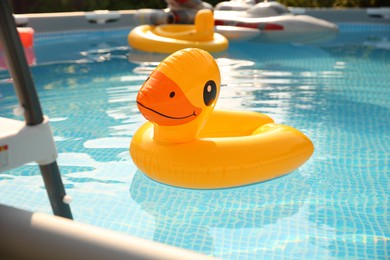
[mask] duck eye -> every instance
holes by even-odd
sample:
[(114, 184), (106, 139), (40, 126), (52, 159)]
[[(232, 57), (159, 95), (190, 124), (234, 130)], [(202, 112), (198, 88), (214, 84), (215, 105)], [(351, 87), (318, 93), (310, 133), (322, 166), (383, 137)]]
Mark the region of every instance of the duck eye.
[(172, 98), (175, 96), (175, 92), (173, 90), (172, 93), (171, 91), (169, 95), (171, 99)]
[(203, 96), (203, 97), (205, 105), (207, 106), (211, 105), (214, 100), (215, 100), (217, 91), (216, 85), (214, 81), (210, 80), (207, 82), (206, 83), (204, 87)]

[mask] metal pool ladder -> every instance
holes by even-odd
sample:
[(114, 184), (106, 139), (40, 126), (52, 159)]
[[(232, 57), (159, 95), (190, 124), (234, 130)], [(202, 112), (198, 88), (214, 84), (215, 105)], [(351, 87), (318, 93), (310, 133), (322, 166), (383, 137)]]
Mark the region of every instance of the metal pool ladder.
[[(39, 101), (16, 29), (15, 23), (7, 0), (0, 0), (0, 43), (5, 51), (8, 65), (19, 101), (24, 111), (25, 122), (6, 118), (0, 118), (0, 172), (9, 169), (18, 167), (26, 163), (34, 161), (38, 162), (55, 216), (39, 213), (33, 213), (0, 204), (0, 258), (21, 259), (125, 259), (173, 259), (200, 260), (213, 258), (190, 251), (134, 237), (72, 221), (72, 215), (69, 205), (64, 202), (65, 192), (56, 160), (57, 154), (52, 134), (48, 122), (48, 118), (43, 115)], [(56, 216), (68, 218), (64, 219)]]
[(37, 162), (41, 171), (48, 195), (54, 215), (72, 219), (72, 214), (69, 206), (64, 200), (67, 196), (64, 187), (56, 160), (57, 153), (47, 117), (43, 115), (40, 103), (24, 53), (16, 28), (15, 22), (13, 17), (7, 0), (0, 0), (0, 42), (6, 56), (7, 65), (13, 80), (14, 87), (24, 114), (25, 122), (6, 118), (0, 117), (0, 172), (17, 167), (30, 162)]

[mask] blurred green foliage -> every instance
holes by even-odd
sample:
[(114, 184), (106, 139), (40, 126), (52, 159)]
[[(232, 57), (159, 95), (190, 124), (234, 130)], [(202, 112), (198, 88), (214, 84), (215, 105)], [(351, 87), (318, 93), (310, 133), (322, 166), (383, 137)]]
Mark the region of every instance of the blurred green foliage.
[[(14, 13), (31, 13), (54, 12), (90, 11), (95, 10), (118, 10), (137, 9), (144, 8), (163, 9), (167, 7), (165, 0), (125, 0), (127, 1), (119, 0), (9, 0), (13, 9)], [(288, 6), (297, 7), (369, 7), (390, 6), (390, 0), (279, 0), (279, 2)], [(223, 0), (205, 0), (214, 6)]]

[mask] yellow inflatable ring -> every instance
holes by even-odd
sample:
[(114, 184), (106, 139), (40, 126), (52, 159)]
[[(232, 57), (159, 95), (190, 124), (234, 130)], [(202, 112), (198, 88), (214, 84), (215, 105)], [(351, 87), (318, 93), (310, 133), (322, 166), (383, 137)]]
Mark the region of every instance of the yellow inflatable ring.
[(195, 17), (195, 25), (162, 25), (156, 26), (146, 25), (142, 25), (135, 28), (129, 33), (128, 38), (129, 45), (135, 49), (148, 52), (167, 53), (172, 53), (181, 49), (190, 47), (203, 49), (210, 52), (219, 52), (228, 49), (228, 40), (220, 34), (214, 32), (214, 18), (211, 10), (200, 10)]
[(140, 127), (133, 136), (130, 146), (130, 154), (136, 166), (149, 177), (159, 182), (180, 187), (205, 189), (216, 188), (225, 188), (250, 184), (268, 180), (288, 173), (296, 169), (309, 159), (314, 150), (312, 142), (301, 132), (291, 127), (274, 123), (270, 117), (254, 112), (213, 110), (220, 91), (220, 74), (218, 66), (213, 58), (209, 53), (199, 49), (192, 48), (181, 50), (164, 59), (151, 74), (139, 91), (137, 98), (137, 105), (143, 116), (149, 121)]

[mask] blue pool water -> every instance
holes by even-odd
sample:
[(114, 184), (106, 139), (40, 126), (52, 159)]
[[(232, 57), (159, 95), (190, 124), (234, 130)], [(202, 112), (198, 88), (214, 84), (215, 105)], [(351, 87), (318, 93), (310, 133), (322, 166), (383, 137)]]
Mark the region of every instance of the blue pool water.
[[(35, 52), (38, 64), (31, 68), (44, 113), (49, 116), (59, 155), (58, 161), (67, 193), (74, 198), (71, 206), (75, 220), (81, 222), (196, 251), (223, 259), (389, 259), (390, 220), (389, 216), (390, 166), (390, 26), (379, 27), (344, 25), (339, 36), (330, 42), (312, 45), (233, 43), (227, 52), (215, 56), (222, 72), (223, 86), (217, 108), (258, 111), (269, 115), (278, 123), (290, 125), (304, 132), (314, 142), (315, 152), (310, 160), (300, 168), (287, 176), (266, 182), (238, 188), (218, 190), (193, 190), (170, 187), (148, 179), (134, 165), (128, 152), (131, 137), (144, 120), (136, 108), (135, 99), (138, 89), (163, 56), (139, 53), (129, 48), (126, 41), (127, 31), (62, 35), (42, 35), (37, 37)], [(0, 173), (0, 203), (34, 211), (52, 213), (38, 167), (33, 163), (20, 168)], [(7, 74), (4, 69), (0, 73), (0, 116), (22, 119), (12, 113), (18, 102)]]

